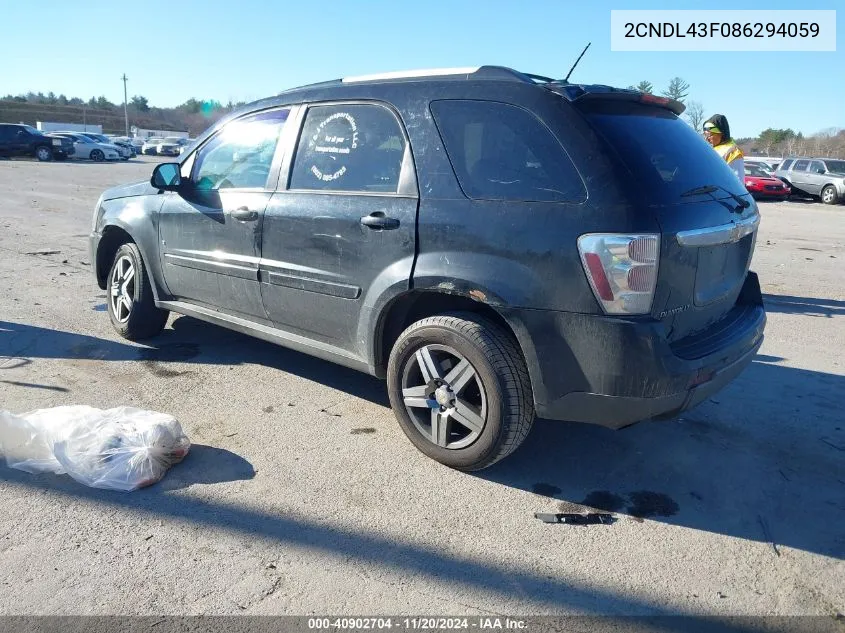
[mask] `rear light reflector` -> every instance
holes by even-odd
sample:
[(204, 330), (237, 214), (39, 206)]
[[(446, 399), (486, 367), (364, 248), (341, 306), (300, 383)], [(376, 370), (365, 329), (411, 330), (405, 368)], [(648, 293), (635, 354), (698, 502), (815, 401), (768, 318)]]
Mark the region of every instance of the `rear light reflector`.
[(585, 253), (584, 255), (590, 278), (593, 282), (595, 291), (598, 293), (600, 299), (607, 301), (612, 301), (614, 296), (607, 278), (603, 269), (600, 257), (594, 253)]
[(659, 234), (586, 234), (578, 238), (578, 247), (584, 269), (594, 295), (606, 314), (646, 314), (650, 312), (657, 278), (659, 258)]

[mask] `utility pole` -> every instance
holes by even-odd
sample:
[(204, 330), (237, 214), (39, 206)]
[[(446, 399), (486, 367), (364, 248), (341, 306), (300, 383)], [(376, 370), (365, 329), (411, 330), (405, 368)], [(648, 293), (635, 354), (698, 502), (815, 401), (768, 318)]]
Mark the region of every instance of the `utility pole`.
[(125, 134), (128, 138), (129, 134), (128, 114), (127, 103), (127, 85), (126, 87), (127, 78), (125, 72), (121, 78), (124, 84), (124, 104), (125, 126)]

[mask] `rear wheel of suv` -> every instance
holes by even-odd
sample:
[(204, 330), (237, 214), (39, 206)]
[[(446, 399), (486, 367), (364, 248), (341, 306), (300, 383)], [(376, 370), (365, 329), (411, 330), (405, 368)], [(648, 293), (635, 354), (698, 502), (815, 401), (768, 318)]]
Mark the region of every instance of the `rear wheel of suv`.
[(36, 149), (35, 155), (38, 161), (44, 162), (52, 160), (52, 152), (50, 148), (45, 146), (41, 146)]
[(139, 249), (134, 243), (125, 243), (117, 251), (107, 279), (107, 303), (109, 316), (113, 326), (121, 336), (130, 340), (141, 340), (155, 336), (161, 332), (170, 312), (156, 308), (152, 288)]
[(103, 152), (98, 149), (94, 149), (90, 154), (90, 158), (94, 161), (99, 162), (103, 161), (105, 157)]
[(513, 452), (527, 436), (534, 419), (534, 412), (530, 381), (524, 359), (515, 340), (495, 323), (470, 313), (456, 313), (430, 317), (414, 323), (400, 335), (391, 352), (387, 371), (388, 391), (392, 407), (403, 431), (420, 451), (444, 465), (464, 471), (480, 470), (491, 465)]
[(821, 200), (823, 203), (832, 205), (838, 203), (838, 195), (836, 189), (833, 185), (827, 185), (822, 189), (821, 194)]

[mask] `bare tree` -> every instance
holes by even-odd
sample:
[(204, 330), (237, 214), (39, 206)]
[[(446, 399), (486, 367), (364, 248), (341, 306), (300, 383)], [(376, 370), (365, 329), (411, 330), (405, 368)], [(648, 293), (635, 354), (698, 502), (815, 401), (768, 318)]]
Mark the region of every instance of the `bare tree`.
[(691, 126), (697, 131), (701, 131), (701, 127), (704, 120), (704, 108), (700, 101), (690, 101), (689, 105), (687, 106), (685, 114)]

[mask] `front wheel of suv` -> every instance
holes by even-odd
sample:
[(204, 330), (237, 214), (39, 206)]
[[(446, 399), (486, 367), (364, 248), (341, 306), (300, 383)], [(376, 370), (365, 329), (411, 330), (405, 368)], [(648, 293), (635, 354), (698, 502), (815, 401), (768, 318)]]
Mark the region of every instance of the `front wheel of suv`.
[(838, 195), (836, 189), (833, 185), (827, 185), (822, 189), (820, 198), (823, 203), (831, 205), (838, 203)]
[(169, 312), (156, 307), (150, 280), (145, 269), (139, 249), (134, 243), (125, 243), (117, 251), (107, 279), (107, 303), (109, 316), (113, 326), (120, 335), (129, 340), (141, 340), (155, 336), (162, 331), (168, 318)]
[(412, 324), (400, 335), (391, 352), (387, 370), (388, 391), (392, 407), (403, 431), (420, 451), (442, 464), (462, 471), (474, 471), (488, 467), (513, 452), (526, 438), (535, 418), (530, 380), (521, 351), (512, 336), (495, 323), (470, 313), (456, 313), (429, 317)]
[(35, 155), (38, 161), (45, 162), (49, 161), (53, 158), (52, 152), (50, 148), (45, 146), (41, 146), (36, 149)]

